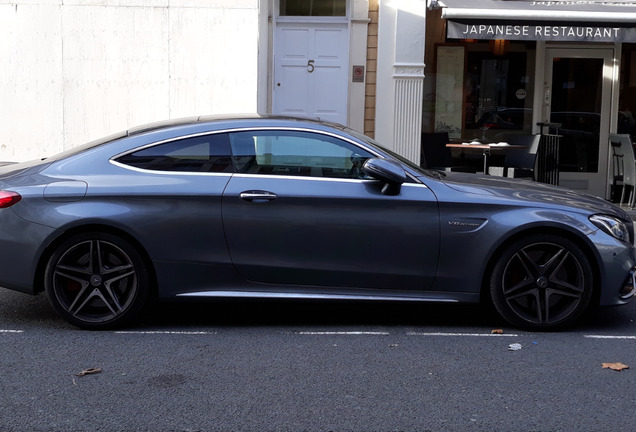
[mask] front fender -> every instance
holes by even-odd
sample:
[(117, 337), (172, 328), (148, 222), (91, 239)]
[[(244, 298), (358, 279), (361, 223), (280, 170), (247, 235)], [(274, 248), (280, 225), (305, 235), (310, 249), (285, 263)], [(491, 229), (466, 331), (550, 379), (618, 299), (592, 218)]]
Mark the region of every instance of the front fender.
[[(561, 232), (568, 237), (577, 241), (593, 254), (591, 259), (598, 262), (600, 256), (590, 236), (599, 230), (592, 226), (583, 215), (539, 209), (530, 212), (528, 208), (503, 209), (494, 212), (492, 206), (485, 206), (481, 212), (472, 203), (470, 212), (466, 209), (451, 210), (447, 208), (441, 211), (440, 227), (441, 237), (439, 265), (435, 289), (476, 293), (480, 292), (491, 261), (502, 247), (525, 233), (541, 231)], [(463, 216), (471, 213), (470, 217)]]

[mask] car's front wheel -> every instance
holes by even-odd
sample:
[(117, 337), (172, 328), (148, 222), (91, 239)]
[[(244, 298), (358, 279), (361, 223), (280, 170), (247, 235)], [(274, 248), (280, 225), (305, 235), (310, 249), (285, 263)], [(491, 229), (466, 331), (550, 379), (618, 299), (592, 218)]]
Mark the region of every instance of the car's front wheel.
[(568, 326), (578, 319), (590, 304), (593, 290), (593, 276), (589, 260), (577, 245), (566, 238), (552, 235), (534, 235), (514, 242), (501, 254), (494, 268), (490, 281), (490, 291), (494, 306), (504, 319), (518, 327), (530, 330), (555, 330)]
[(65, 319), (76, 326), (87, 329), (104, 329), (117, 327), (127, 324), (137, 317), (148, 299), (149, 291), (149, 276), (144, 260), (135, 247), (125, 240), (112, 234), (94, 232), (74, 235), (62, 242), (51, 255), (45, 271), (45, 290), (50, 302), (56, 311)]

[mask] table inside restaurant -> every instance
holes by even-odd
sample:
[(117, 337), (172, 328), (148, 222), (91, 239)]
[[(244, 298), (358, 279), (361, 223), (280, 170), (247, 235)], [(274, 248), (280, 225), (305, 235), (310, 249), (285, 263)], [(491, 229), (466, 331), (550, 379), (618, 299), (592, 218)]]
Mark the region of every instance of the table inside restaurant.
[(461, 149), (462, 152), (481, 152), (483, 160), (483, 173), (488, 175), (489, 158), (492, 151), (499, 152), (504, 152), (507, 150), (515, 148), (521, 148), (526, 147), (521, 145), (511, 145), (504, 142), (500, 143), (485, 144), (481, 143), (449, 143), (445, 146), (452, 149)]

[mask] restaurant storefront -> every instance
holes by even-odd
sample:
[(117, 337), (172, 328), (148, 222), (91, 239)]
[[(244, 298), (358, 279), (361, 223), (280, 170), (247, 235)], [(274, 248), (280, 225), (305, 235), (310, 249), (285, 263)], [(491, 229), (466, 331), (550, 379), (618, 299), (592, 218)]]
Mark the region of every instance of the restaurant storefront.
[[(609, 142), (609, 133), (636, 134), (636, 1), (528, 1), (506, 0), (432, 0), (427, 17), (426, 73), (423, 114), (423, 132), (447, 132), (452, 140), (463, 142), (477, 139), (483, 142), (506, 142), (516, 135), (551, 133), (560, 135), (559, 152), (559, 185), (611, 199), (611, 152)], [(559, 128), (541, 127), (537, 123), (559, 124)]]

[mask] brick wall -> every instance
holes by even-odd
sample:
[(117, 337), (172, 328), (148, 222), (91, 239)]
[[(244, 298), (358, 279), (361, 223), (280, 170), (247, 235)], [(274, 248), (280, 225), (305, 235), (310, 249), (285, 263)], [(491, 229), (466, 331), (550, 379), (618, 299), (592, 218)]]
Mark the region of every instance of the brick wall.
[(376, 81), (378, 41), (378, 27), (379, 5), (379, 0), (369, 0), (369, 14), (370, 22), (368, 26), (367, 55), (365, 91), (364, 133), (373, 138), (375, 134), (375, 119), (376, 97)]

